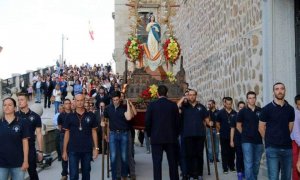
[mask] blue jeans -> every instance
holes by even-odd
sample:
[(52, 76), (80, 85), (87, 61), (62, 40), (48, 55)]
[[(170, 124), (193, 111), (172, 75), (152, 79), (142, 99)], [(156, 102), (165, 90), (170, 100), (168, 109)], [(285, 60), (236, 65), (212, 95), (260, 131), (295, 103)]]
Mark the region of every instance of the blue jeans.
[(38, 87), (35, 91), (35, 98), (37, 102), (41, 102), (41, 89), (39, 88)]
[(109, 141), (110, 153), (111, 163), (112, 179), (115, 180), (117, 177), (117, 156), (121, 157), (121, 176), (123, 177), (127, 177), (128, 175), (128, 143), (129, 139), (128, 136), (128, 131), (122, 132), (110, 131), (109, 137)]
[(292, 169), (292, 149), (283, 149), (277, 148), (270, 147), (266, 148), (266, 154), (268, 173), (268, 178), (271, 180), (279, 180), (279, 171), (281, 171), (281, 180), (289, 180), (291, 179)]
[(79, 178), (79, 161), (81, 161), (82, 176), (82, 180), (90, 180), (91, 163), (92, 159), (92, 152), (70, 152), (68, 153), (69, 159), (69, 164), (70, 180), (78, 180)]
[(242, 143), (243, 155), (244, 153), (243, 159), (244, 157), (245, 178), (248, 180), (257, 180), (257, 178), (259, 171), (260, 165), (260, 161), (262, 156), (263, 150), (263, 145), (261, 144), (246, 143)]
[[(209, 158), (212, 162), (213, 160), (212, 146), (211, 139), (210, 128), (206, 128), (206, 131), (207, 145), (209, 156)], [(214, 139), (215, 155), (217, 161), (219, 158), (219, 139), (217, 135), (216, 129), (212, 129), (213, 141)]]
[[(68, 161), (64, 161), (62, 158), (62, 171), (61, 175), (63, 176), (67, 176), (68, 174)], [(64, 133), (60, 133), (60, 147), (62, 153), (63, 151), (63, 147), (64, 137)]]
[(7, 180), (10, 174), (13, 180), (24, 180), (25, 174), (25, 172), (21, 170), (20, 166), (19, 168), (0, 168), (0, 180)]
[(55, 114), (59, 112), (59, 105), (62, 103), (59, 101), (54, 101), (55, 110)]

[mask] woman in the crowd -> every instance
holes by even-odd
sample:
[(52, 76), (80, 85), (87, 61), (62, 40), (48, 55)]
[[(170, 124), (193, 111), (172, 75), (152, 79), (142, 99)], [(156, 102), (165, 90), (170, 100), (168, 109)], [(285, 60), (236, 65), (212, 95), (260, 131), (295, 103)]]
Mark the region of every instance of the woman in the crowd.
[(74, 90), (74, 95), (76, 96), (78, 94), (82, 93), (83, 90), (82, 85), (81, 85), (79, 80), (77, 80), (75, 81)]
[(86, 88), (83, 88), (82, 94), (83, 94), (85, 98), (89, 98), (88, 92)]
[(29, 150), (28, 139), (30, 136), (29, 128), (28, 124), (25, 120), (17, 118), (15, 115), (16, 105), (16, 101), (11, 98), (5, 98), (3, 101), (3, 116), (0, 122), (0, 140), (1, 144), (0, 153), (0, 180), (7, 180), (9, 176), (14, 180), (23, 180), (25, 175), (25, 171), (29, 168), (28, 160), (28, 154)]
[(62, 93), (60, 89), (60, 85), (58, 83), (55, 87), (55, 89), (54, 89), (52, 94), (55, 98), (54, 104), (55, 106), (55, 114), (58, 113), (59, 107), (59, 106), (61, 103), (61, 97)]

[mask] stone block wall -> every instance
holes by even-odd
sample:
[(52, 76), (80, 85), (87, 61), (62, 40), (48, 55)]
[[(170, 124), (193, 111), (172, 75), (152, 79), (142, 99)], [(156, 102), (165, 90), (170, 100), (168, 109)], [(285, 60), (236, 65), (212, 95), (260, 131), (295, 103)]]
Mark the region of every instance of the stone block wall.
[(115, 15), (114, 19), (115, 29), (115, 47), (113, 56), (115, 61), (116, 61), (116, 72), (123, 74), (123, 73), (125, 69), (125, 63), (126, 57), (124, 53), (124, 46), (127, 41), (128, 38), (131, 31), (130, 28), (129, 11), (129, 7), (125, 5), (129, 1), (127, 0), (115, 0)]
[[(181, 45), (187, 82), (190, 84), (190, 88), (196, 89), (199, 93), (199, 98), (204, 104), (210, 99), (215, 99), (220, 108), (222, 96), (231, 96), (234, 100), (235, 104), (241, 100), (246, 100), (245, 95), (247, 91), (255, 91), (258, 95), (258, 104), (262, 105), (262, 15), (261, 0), (189, 0), (185, 1), (179, 0), (176, 2), (181, 6), (177, 10), (177, 15), (171, 19), (174, 26), (174, 33)], [(173, 68), (175, 72), (179, 70), (179, 64)]]

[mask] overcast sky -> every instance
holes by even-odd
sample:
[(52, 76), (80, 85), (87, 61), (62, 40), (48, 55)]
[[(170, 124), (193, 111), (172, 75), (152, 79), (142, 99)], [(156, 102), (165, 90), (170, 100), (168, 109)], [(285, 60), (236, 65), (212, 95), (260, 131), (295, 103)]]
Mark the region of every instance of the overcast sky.
[[(39, 67), (44, 67), (48, 65), (54, 65), (56, 60), (60, 57), (62, 50), (62, 33), (69, 39), (64, 41), (64, 56), (68, 64), (75, 64), (80, 65), (87, 62), (91, 64), (105, 64), (111, 61), (114, 47), (114, 22), (112, 18), (112, 13), (114, 10), (114, 0), (0, 0), (0, 46), (4, 47), (0, 55), (0, 78), (4, 79), (10, 77), (12, 73), (25, 73), (26, 70), (35, 70)], [(89, 33), (89, 20), (94, 33), (94, 40), (91, 40)]]

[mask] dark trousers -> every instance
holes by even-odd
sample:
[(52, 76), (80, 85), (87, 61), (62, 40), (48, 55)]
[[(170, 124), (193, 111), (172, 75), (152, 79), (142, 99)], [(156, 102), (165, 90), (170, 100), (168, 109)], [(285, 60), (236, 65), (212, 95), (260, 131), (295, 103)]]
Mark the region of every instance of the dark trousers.
[(221, 149), (222, 163), (223, 171), (228, 171), (228, 169), (229, 167), (232, 171), (235, 167), (234, 163), (235, 157), (235, 150), (230, 145), (230, 139), (220, 138)]
[(30, 145), (29, 150), (29, 165), (28, 172), (30, 179), (31, 180), (39, 180), (38, 174), (36, 168), (37, 168), (36, 159), (37, 158), (36, 153), (36, 147), (35, 149), (34, 145)]
[(181, 140), (179, 140), (180, 142), (180, 147), (179, 160), (180, 158), (179, 162), (182, 175), (187, 175), (187, 171), (186, 152), (185, 142), (183, 136), (181, 135), (179, 139)]
[(199, 178), (197, 177), (203, 175), (203, 152), (204, 148), (205, 136), (202, 136), (198, 137), (188, 137), (184, 138), (184, 140), (186, 148), (186, 153), (187, 171), (189, 176), (194, 178), (195, 179)]
[(82, 180), (90, 180), (91, 163), (92, 159), (92, 152), (69, 152), (69, 166), (70, 176), (70, 180), (79, 180), (79, 162), (81, 163), (82, 175)]
[(237, 172), (244, 172), (244, 167), (243, 154), (242, 147), (243, 146), (239, 145), (235, 147), (236, 155), (236, 164)]
[(167, 152), (166, 153), (169, 167), (169, 172), (170, 180), (179, 180), (178, 169), (178, 150), (179, 148), (177, 143), (170, 143), (166, 144), (153, 144), (151, 145), (152, 149), (152, 155), (154, 174), (154, 180), (162, 180), (162, 165), (163, 151)]
[[(68, 161), (64, 161), (62, 158), (62, 170), (61, 175), (63, 176), (67, 176), (68, 174)], [(64, 133), (60, 133), (60, 149), (62, 153), (63, 150), (64, 135)]]
[(62, 159), (62, 152), (61, 154), (62, 150), (61, 152), (60, 141), (60, 134), (61, 134), (59, 130), (57, 128), (55, 131), (56, 134), (55, 143), (57, 154), (58, 159)]
[(104, 150), (102, 149), (102, 145), (103, 137), (101, 136), (103, 136), (102, 132), (101, 127), (98, 127), (97, 136), (98, 134), (98, 140), (99, 154), (103, 153), (102, 152), (106, 153), (107, 151), (107, 143), (104, 142)]
[(50, 97), (51, 99), (51, 96), (44, 94), (44, 108), (46, 108), (48, 104), (48, 108), (50, 108), (51, 104)]

